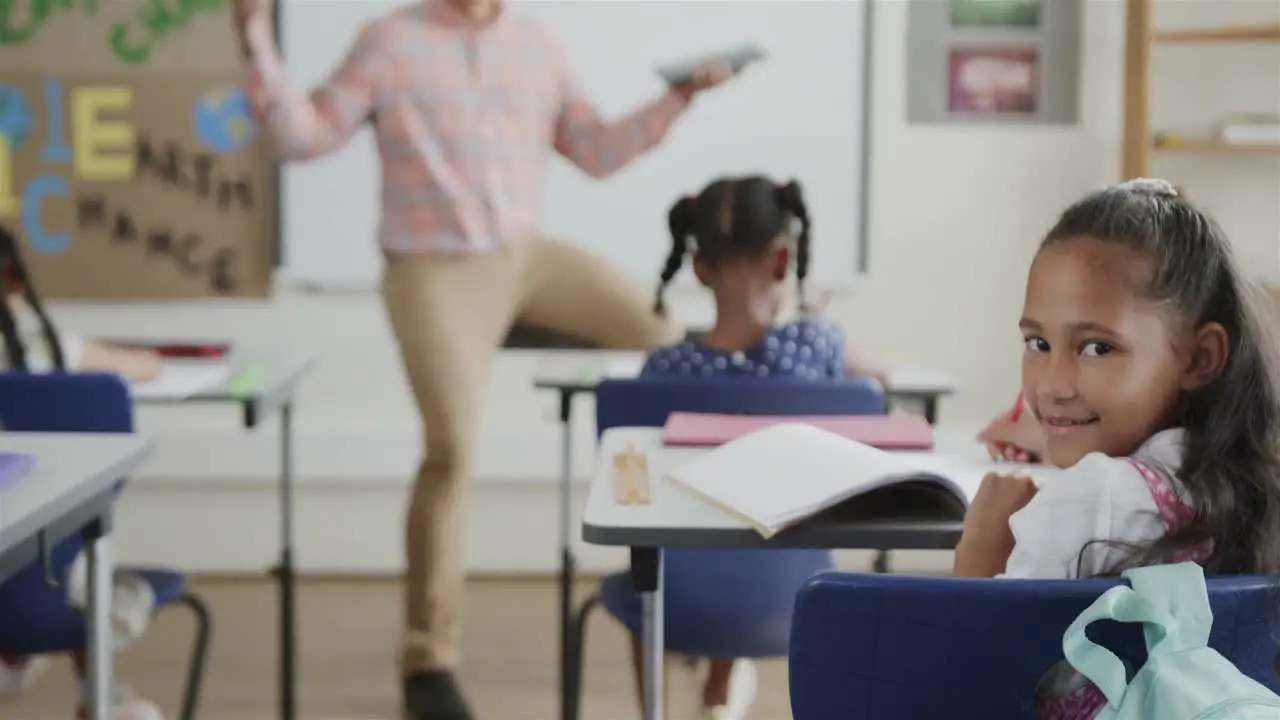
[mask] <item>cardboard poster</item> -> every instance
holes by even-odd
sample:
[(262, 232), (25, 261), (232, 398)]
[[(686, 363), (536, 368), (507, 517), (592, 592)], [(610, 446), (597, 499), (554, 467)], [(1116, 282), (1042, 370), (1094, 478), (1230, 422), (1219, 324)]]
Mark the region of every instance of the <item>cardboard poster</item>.
[(25, 242), (24, 255), (42, 294), (50, 298), (119, 299), (168, 299), (202, 297), (262, 297), (269, 293), (277, 227), (277, 171), (268, 143), (255, 131), (242, 90), (244, 73), (230, 25), (230, 0), (0, 0), (0, 220), (17, 230)]

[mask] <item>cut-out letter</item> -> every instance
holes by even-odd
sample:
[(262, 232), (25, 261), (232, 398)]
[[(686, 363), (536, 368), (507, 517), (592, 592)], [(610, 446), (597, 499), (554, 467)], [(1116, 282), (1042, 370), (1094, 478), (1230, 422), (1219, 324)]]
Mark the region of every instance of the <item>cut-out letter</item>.
[(89, 87), (75, 89), (72, 93), (74, 160), (76, 175), (80, 180), (128, 180), (134, 176), (136, 165), (135, 149), (136, 137), (134, 126), (124, 120), (104, 120), (99, 116), (104, 112), (122, 112), (130, 110), (134, 102), (132, 90), (124, 87)]

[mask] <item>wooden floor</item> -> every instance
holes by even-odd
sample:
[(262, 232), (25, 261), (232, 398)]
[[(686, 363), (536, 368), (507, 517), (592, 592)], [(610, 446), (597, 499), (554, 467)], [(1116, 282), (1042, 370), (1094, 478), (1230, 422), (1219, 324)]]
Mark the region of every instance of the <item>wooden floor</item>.
[[(399, 587), (390, 581), (315, 582), (300, 586), (300, 720), (390, 720), (398, 718), (398, 684), (395, 667), (400, 622)], [(557, 633), (555, 585), (549, 581), (474, 581), (469, 586), (463, 679), (480, 720), (553, 720), (557, 713)], [(222, 582), (199, 583), (196, 588), (212, 607), (215, 625), (211, 664), (201, 706), (201, 720), (267, 720), (276, 717), (276, 592), (269, 582)], [(117, 669), (121, 681), (160, 703), (170, 720), (176, 719), (192, 624), (179, 608), (161, 614), (144, 640), (118, 655)], [(624, 631), (604, 613), (594, 615), (589, 632), (582, 720), (628, 720), (638, 717)], [(0, 705), (0, 716), (6, 720), (54, 720), (73, 717), (73, 686), (69, 666), (61, 662), (40, 679), (27, 697)], [(760, 720), (789, 719), (785, 661), (761, 662), (761, 691), (751, 716)], [(671, 720), (693, 718), (699, 680), (683, 671), (673, 671), (669, 684)]]

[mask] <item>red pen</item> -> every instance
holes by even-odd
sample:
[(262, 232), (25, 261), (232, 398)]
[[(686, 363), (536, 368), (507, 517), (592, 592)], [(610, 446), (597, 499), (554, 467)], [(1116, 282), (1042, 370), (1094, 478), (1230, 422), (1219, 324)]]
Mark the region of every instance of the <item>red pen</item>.
[(212, 359), (221, 358), (229, 354), (230, 346), (226, 343), (203, 343), (165, 342), (156, 343), (121, 341), (111, 343), (123, 347), (139, 349), (150, 349), (165, 358), (176, 359)]
[(225, 345), (199, 345), (168, 344), (164, 345), (152, 346), (155, 351), (163, 357), (172, 358), (220, 358), (228, 354), (229, 348)]
[(1009, 417), (1010, 421), (1017, 422), (1024, 409), (1025, 403), (1023, 392), (1020, 392), (1011, 411), (1010, 410)]

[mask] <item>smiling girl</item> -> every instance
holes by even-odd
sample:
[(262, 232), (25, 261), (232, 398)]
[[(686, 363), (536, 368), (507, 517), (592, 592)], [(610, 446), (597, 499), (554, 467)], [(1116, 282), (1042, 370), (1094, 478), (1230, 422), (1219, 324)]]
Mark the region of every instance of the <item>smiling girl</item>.
[[(1163, 180), (1136, 180), (1095, 193), (1068, 208), (1044, 240), (1030, 270), (1020, 326), (1024, 338), (1022, 411), (1038, 421), (1044, 461), (1063, 470), (1038, 488), (1027, 478), (991, 474), (985, 478), (968, 516), (956, 554), (954, 574), (975, 577), (1062, 578), (1113, 576), (1127, 568), (1188, 560), (1199, 562), (1209, 574), (1268, 574), (1280, 571), (1280, 404), (1275, 372), (1277, 343), (1266, 333), (1255, 304), (1262, 295), (1244, 279), (1220, 227)], [(1056, 720), (1092, 717), (1106, 700), (1084, 679), (1067, 672), (1052, 679), (1039, 715)]]

